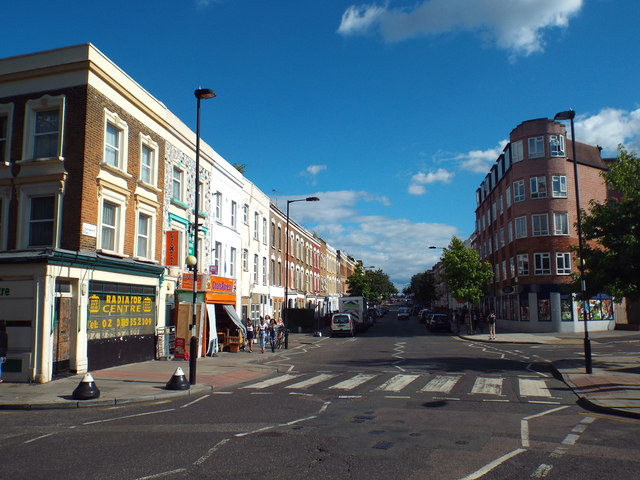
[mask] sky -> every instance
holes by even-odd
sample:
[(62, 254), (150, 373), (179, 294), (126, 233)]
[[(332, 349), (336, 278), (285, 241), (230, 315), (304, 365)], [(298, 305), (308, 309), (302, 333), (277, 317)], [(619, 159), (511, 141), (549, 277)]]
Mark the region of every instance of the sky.
[(570, 108), (576, 111), (575, 132), (577, 141), (603, 146), (603, 157), (614, 157), (618, 143), (635, 152), (640, 146), (640, 43), (635, 32), (640, 18), (640, 2), (634, 0), (384, 0), (165, 0), (57, 1), (31, 0), (27, 2), (3, 1), (3, 37), (0, 58), (90, 42), (195, 131), (195, 88), (212, 88), (218, 96), (201, 104), (201, 137), (230, 163), (246, 165), (245, 175), (284, 210), (287, 200), (317, 195), (321, 202), (291, 204), (291, 217), (334, 247), (386, 273), (401, 291), (413, 275), (431, 268), (442, 253), (428, 246), (446, 247), (453, 235), (466, 240), (474, 231), (475, 192), (508, 140), (510, 131), (523, 121), (546, 117)]

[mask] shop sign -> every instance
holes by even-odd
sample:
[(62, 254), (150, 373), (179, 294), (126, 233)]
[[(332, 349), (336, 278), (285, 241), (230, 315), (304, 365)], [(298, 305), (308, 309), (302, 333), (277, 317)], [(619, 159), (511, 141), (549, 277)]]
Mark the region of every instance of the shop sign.
[(154, 296), (145, 295), (98, 293), (94, 292), (89, 295), (88, 318), (88, 340), (120, 337), (125, 336), (154, 334), (156, 304)]
[(175, 230), (170, 230), (166, 232), (166, 266), (179, 266), (179, 232)]

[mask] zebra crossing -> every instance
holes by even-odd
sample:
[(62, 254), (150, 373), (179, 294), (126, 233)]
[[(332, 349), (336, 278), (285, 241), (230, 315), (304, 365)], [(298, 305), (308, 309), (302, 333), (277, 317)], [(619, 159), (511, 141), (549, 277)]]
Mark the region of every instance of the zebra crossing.
[(292, 393), (302, 391), (316, 390), (339, 393), (354, 392), (384, 392), (390, 394), (405, 394), (460, 395), (464, 394), (479, 397), (505, 397), (511, 392), (528, 399), (549, 400), (557, 399), (549, 389), (549, 378), (533, 378), (486, 376), (474, 376), (459, 374), (427, 374), (405, 373), (400, 374), (354, 373), (320, 373), (308, 374), (302, 373), (284, 374), (239, 388), (256, 392), (283, 389)]

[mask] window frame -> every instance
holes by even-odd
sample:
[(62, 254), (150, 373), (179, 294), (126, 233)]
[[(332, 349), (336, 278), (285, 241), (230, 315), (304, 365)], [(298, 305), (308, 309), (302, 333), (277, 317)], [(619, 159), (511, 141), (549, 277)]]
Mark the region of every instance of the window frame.
[(549, 252), (534, 252), (534, 275), (538, 276), (547, 275), (551, 275), (551, 257)]
[(510, 143), (511, 153), (511, 164), (516, 163), (524, 160), (523, 147), (523, 141), (521, 140)]
[[(157, 209), (142, 202), (139, 202), (136, 211), (135, 235), (134, 258), (156, 261), (156, 229)], [(145, 255), (140, 255), (140, 236), (139, 225), (141, 215), (146, 216), (149, 220), (148, 226), (149, 230), (147, 238), (147, 247)]]
[(556, 262), (556, 275), (570, 275), (572, 267), (571, 262), (571, 256), (570, 252), (556, 252), (555, 256)]
[[(32, 99), (27, 101), (25, 107), (24, 131), (22, 155), (23, 155), (22, 161), (29, 161), (42, 160), (54, 158), (62, 158), (63, 154), (65, 115), (66, 99), (64, 95), (56, 96), (45, 95), (37, 99)], [(58, 108), (58, 124), (57, 155), (45, 157), (35, 157), (35, 136), (37, 113), (52, 110)]]
[[(157, 187), (158, 167), (158, 153), (159, 149), (158, 145), (150, 136), (140, 133), (140, 162), (139, 176), (138, 178), (140, 183), (154, 187)], [(143, 162), (143, 155), (144, 149), (148, 149), (150, 156), (150, 165), (146, 166)], [(143, 167), (149, 170), (149, 180), (143, 179)]]
[(563, 135), (549, 135), (549, 141), (550, 157), (565, 157), (565, 139)]
[(530, 137), (527, 139), (528, 149), (528, 153), (527, 158), (531, 159), (534, 158), (543, 158), (545, 155), (545, 143), (544, 136), (538, 136), (534, 137)]
[[(103, 188), (99, 199), (98, 222), (96, 245), (98, 251), (121, 256), (124, 256), (124, 246), (126, 218), (126, 208), (127, 198), (123, 195), (107, 189)], [(104, 206), (105, 202), (112, 204), (118, 209), (114, 227), (114, 249), (106, 248), (103, 244), (103, 231), (104, 223), (103, 219), (104, 213)]]
[(230, 223), (231, 227), (235, 229), (237, 226), (237, 203), (233, 199), (230, 203)]
[(526, 193), (524, 179), (520, 179), (513, 182), (513, 197), (514, 203), (522, 202), (526, 200)]
[(0, 104), (0, 118), (5, 118), (6, 122), (4, 136), (0, 138), (0, 165), (9, 166), (11, 157), (11, 144), (13, 125), (13, 117), (14, 103), (8, 103), (6, 104)]
[[(128, 124), (124, 121), (120, 115), (114, 112), (104, 109), (103, 147), (103, 155), (101, 165), (108, 168), (112, 168), (123, 172), (127, 172), (128, 162)], [(107, 131), (110, 124), (117, 131), (118, 145), (115, 166), (107, 161)]]
[(517, 276), (528, 276), (530, 273), (529, 253), (525, 253), (523, 254), (517, 254), (516, 258), (517, 268)]
[(548, 236), (549, 234), (549, 225), (548, 216), (547, 212), (542, 214), (531, 214), (532, 235), (533, 237)]
[[(569, 221), (568, 212), (553, 212), (554, 231), (554, 235), (563, 236), (567, 236), (570, 234), (569, 227)], [(559, 219), (563, 219), (559, 229)]]
[(522, 216), (514, 218), (514, 228), (515, 238), (518, 239), (523, 238), (527, 238), (528, 234), (527, 229), (527, 220), (526, 216)]
[[(184, 191), (185, 187), (184, 182), (185, 175), (184, 174), (184, 169), (180, 166), (175, 164), (172, 165), (171, 178), (171, 200), (176, 201), (182, 203), (184, 202)], [(178, 190), (179, 196), (176, 196), (176, 173), (180, 174), (179, 175), (179, 183)]]
[(567, 198), (568, 194), (567, 189), (567, 179), (566, 175), (552, 175), (552, 198)]
[(537, 176), (535, 177), (530, 177), (530, 198), (533, 199), (547, 198), (547, 187), (546, 176)]

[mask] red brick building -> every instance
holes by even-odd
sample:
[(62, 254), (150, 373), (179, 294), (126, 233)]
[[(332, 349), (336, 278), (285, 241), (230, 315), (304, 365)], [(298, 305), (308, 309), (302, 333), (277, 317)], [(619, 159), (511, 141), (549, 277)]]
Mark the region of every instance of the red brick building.
[[(474, 245), (482, 259), (491, 262), (494, 272), (494, 279), (484, 305), (484, 310), (495, 309), (499, 321), (507, 330), (541, 332), (582, 331), (583, 327), (580, 321), (583, 317), (581, 305), (566, 287), (572, 282), (571, 273), (577, 273), (576, 258), (570, 247), (577, 245), (576, 221), (577, 217), (574, 170), (571, 140), (566, 140), (566, 127), (562, 123), (543, 118), (523, 122), (510, 133), (510, 141), (477, 190), (476, 227)], [(601, 156), (599, 147), (576, 142), (576, 151), (581, 208), (586, 208), (591, 200), (603, 201), (608, 193), (601, 174), (607, 167)], [(612, 300), (604, 294), (589, 300), (591, 310), (590, 329), (605, 330), (613, 327), (614, 321)]]

